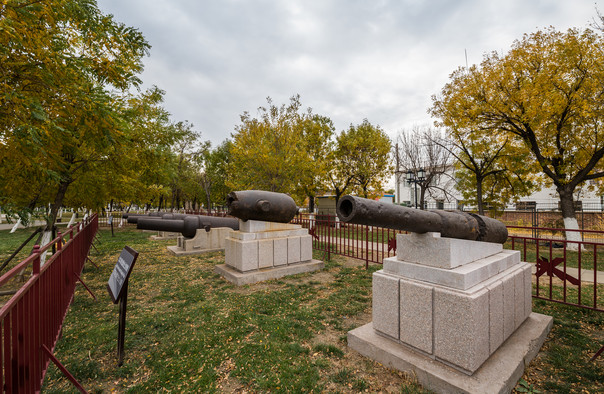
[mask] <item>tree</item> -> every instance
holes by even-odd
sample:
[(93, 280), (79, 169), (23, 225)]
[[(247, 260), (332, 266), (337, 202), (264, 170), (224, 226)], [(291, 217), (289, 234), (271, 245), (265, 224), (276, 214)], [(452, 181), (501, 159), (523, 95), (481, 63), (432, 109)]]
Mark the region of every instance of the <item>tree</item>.
[(347, 165), (349, 161), (346, 156), (348, 152), (342, 152), (336, 148), (336, 150), (330, 154), (332, 162), (332, 166), (328, 174), (331, 186), (335, 195), (336, 205), (341, 196), (347, 192), (353, 183), (354, 179), (354, 173), (352, 168)]
[(199, 185), (199, 175), (201, 171), (202, 161), (204, 153), (209, 149), (209, 142), (199, 144), (201, 134), (193, 129), (193, 125), (187, 122), (177, 122), (172, 126), (175, 128), (177, 137), (172, 148), (174, 154), (173, 159), (174, 170), (170, 185), (172, 193), (172, 198), (171, 207), (179, 210), (182, 202), (193, 200), (195, 195), (197, 195), (197, 189)]
[(204, 153), (203, 162), (203, 169), (201, 173), (201, 183), (206, 196), (206, 208), (211, 211), (213, 204), (224, 206), (226, 202), (226, 196), (231, 191), (227, 184), (228, 173), (227, 169), (231, 158), (231, 153), (232, 142), (227, 139), (220, 145), (213, 149), (209, 149)]
[(124, 135), (120, 122), (120, 107), (116, 92), (124, 92), (140, 83), (137, 75), (142, 69), (141, 58), (147, 53), (149, 46), (140, 32), (117, 22), (100, 12), (94, 0), (41, 0), (29, 2), (4, 2), (0, 9), (0, 105), (0, 171), (2, 178), (0, 205), (10, 204), (20, 207), (52, 203), (46, 226), (52, 227), (69, 188), (80, 174), (96, 170), (99, 162), (105, 160), (107, 153)]
[(231, 150), (231, 160), (228, 166), (229, 178), (226, 184), (233, 189), (258, 189), (291, 194), (300, 204), (307, 193), (313, 193), (320, 177), (315, 178), (312, 172), (325, 167), (311, 161), (313, 156), (317, 158), (324, 151), (322, 147), (331, 132), (331, 121), (327, 118), (315, 115), (310, 108), (302, 113), (300, 97), (297, 95), (290, 98), (290, 104), (278, 107), (268, 98), (268, 107), (260, 107), (258, 110), (260, 114), (259, 118), (252, 118), (246, 111), (241, 117), (241, 124), (236, 127)]
[(170, 120), (170, 114), (162, 107), (165, 92), (156, 87), (154, 87), (137, 96), (127, 96), (123, 105), (122, 118), (122, 127), (124, 139), (113, 145), (113, 153), (104, 169), (106, 179), (102, 183), (108, 186), (107, 193), (110, 197), (124, 202), (128, 205), (132, 203), (142, 205), (155, 201), (159, 207), (163, 206), (171, 194), (170, 185), (176, 170), (171, 164), (175, 162), (172, 148), (180, 136), (179, 131)]
[[(378, 126), (373, 125), (365, 118), (362, 123), (355, 126), (351, 124), (348, 130), (342, 132), (337, 138), (336, 158), (339, 162), (338, 169), (343, 172), (339, 175), (353, 183), (364, 197), (368, 199), (371, 189), (375, 192), (383, 190), (383, 184), (387, 176), (391, 173), (393, 169), (390, 163), (391, 141), (385, 132)], [(350, 184), (350, 182), (344, 182), (343, 185)]]
[(452, 186), (452, 165), (450, 144), (442, 136), (440, 131), (428, 126), (415, 126), (408, 132), (403, 130), (397, 137), (398, 142), (396, 147), (400, 165), (405, 172), (410, 171), (417, 174), (420, 169), (424, 169), (425, 177), (417, 183), (419, 190), (419, 207), (424, 210), (426, 195), (436, 198), (450, 198)]
[[(477, 132), (500, 136), (503, 140), (507, 137), (530, 154), (525, 157), (526, 162), (533, 161), (543, 174), (546, 185), (553, 185), (558, 193), (564, 222), (567, 229), (577, 229), (578, 225), (575, 214), (573, 193), (583, 182), (604, 176), (601, 159), (604, 155), (604, 141), (601, 130), (601, 120), (604, 114), (604, 102), (601, 98), (604, 84), (604, 54), (602, 50), (604, 39), (589, 29), (583, 30), (571, 29), (564, 33), (552, 28), (525, 36), (514, 44), (509, 52), (503, 56), (493, 53), (486, 55), (481, 65), (467, 69), (461, 68), (454, 72), (438, 98), (434, 96), (432, 112), (444, 126), (452, 128), (473, 129)], [(567, 240), (580, 240), (575, 233), (567, 232)]]
[(476, 132), (472, 129), (458, 129), (446, 129), (448, 139), (435, 139), (435, 143), (448, 150), (453, 157), (457, 160), (455, 164), (455, 179), (457, 183), (456, 187), (461, 193), (466, 203), (477, 206), (479, 214), (484, 215), (485, 206), (492, 210), (503, 209), (508, 202), (523, 195), (528, 195), (536, 189), (537, 183), (531, 173), (537, 171), (524, 161), (523, 147), (514, 145), (508, 138), (501, 139), (500, 136), (484, 133)]
[(300, 184), (303, 191), (309, 200), (309, 212), (313, 213), (315, 198), (319, 193), (327, 188), (328, 176), (331, 163), (329, 156), (330, 152), (333, 148), (332, 138), (335, 129), (333, 123), (330, 118), (319, 115), (314, 115), (310, 113), (305, 120), (303, 128), (305, 148), (308, 158), (307, 165), (304, 169), (303, 178)]

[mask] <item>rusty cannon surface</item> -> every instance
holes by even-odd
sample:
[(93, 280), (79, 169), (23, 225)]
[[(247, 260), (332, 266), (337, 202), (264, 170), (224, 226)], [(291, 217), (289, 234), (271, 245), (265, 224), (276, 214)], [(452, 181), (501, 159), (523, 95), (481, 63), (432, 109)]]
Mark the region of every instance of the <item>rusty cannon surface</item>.
[(266, 191), (254, 190), (249, 190), (245, 191), (234, 191), (228, 194), (227, 198), (228, 214), (244, 221), (250, 220), (254, 220), (285, 223), (289, 223), (298, 212), (298, 208), (294, 200), (287, 194)]
[(189, 215), (185, 216), (181, 219), (173, 219), (169, 216), (165, 214), (165, 219), (161, 217), (139, 217), (137, 220), (137, 229), (171, 232), (178, 232), (187, 238), (194, 238), (198, 229), (204, 229), (209, 232), (212, 228), (224, 227), (228, 227), (238, 231), (240, 222), (234, 218), (217, 217), (200, 215)]
[(341, 198), (338, 202), (336, 210), (338, 217), (342, 222), (376, 226), (418, 233), (437, 232), (443, 237), (463, 239), (504, 244), (507, 239), (508, 234), (506, 226), (498, 220), (471, 213), (456, 211), (426, 211), (398, 206), (391, 203), (385, 203), (348, 195)]

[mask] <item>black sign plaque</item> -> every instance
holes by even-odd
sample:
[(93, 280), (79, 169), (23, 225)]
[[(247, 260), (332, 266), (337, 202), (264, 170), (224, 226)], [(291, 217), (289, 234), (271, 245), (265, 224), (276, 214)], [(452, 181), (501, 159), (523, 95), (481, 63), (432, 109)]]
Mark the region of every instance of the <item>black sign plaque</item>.
[(107, 284), (107, 288), (114, 304), (116, 304), (123, 295), (124, 291), (124, 284), (127, 282), (135, 262), (139, 253), (128, 246), (125, 246), (120, 255)]
[(139, 253), (126, 245), (120, 255), (107, 284), (107, 288), (114, 304), (119, 302), (118, 342), (118, 366), (121, 366), (123, 362), (124, 352), (125, 331), (128, 288), (128, 280)]

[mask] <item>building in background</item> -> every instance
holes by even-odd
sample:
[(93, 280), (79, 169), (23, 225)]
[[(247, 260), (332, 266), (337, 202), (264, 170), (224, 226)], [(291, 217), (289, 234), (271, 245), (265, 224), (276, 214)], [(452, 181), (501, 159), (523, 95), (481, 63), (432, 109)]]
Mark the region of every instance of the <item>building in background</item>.
[[(462, 194), (457, 190), (454, 178), (454, 167), (447, 168), (446, 175), (435, 178), (429, 189), (431, 191), (425, 195), (425, 204), (427, 209), (444, 209), (448, 210), (465, 209), (474, 209), (475, 207), (464, 205)], [(559, 210), (559, 198), (553, 186), (536, 192), (528, 196), (520, 198), (518, 202), (511, 201), (506, 205), (506, 210), (530, 210), (535, 209), (540, 211), (549, 210)], [(591, 181), (578, 190), (575, 196), (577, 211), (604, 211), (604, 196), (596, 188), (598, 180)], [(407, 181), (405, 175), (406, 171), (401, 171), (395, 175), (395, 203), (406, 206), (415, 207), (416, 201), (420, 201), (420, 191), (418, 186), (416, 194), (415, 184)], [(596, 190), (589, 190), (591, 188)]]

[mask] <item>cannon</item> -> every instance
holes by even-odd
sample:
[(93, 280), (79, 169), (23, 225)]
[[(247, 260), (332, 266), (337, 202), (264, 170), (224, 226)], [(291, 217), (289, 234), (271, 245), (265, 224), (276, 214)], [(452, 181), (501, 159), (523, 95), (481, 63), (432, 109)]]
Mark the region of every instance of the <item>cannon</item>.
[(234, 218), (215, 217), (211, 216), (193, 215), (188, 215), (181, 219), (165, 219), (157, 217), (139, 217), (137, 221), (137, 229), (162, 231), (169, 232), (178, 232), (187, 238), (191, 238), (195, 237), (197, 229), (204, 229), (209, 232), (211, 228), (224, 227), (228, 227), (238, 231), (240, 222)]
[(136, 224), (139, 218), (172, 219), (183, 219), (187, 216), (193, 216), (185, 214), (177, 213), (153, 212), (146, 214), (127, 214), (129, 213), (122, 214), (122, 218), (126, 218), (128, 223), (132, 223)]
[(425, 211), (403, 207), (389, 203), (385, 203), (348, 195), (339, 200), (336, 209), (337, 215), (342, 222), (376, 226), (418, 233), (435, 232), (440, 233), (442, 237), (463, 239), (504, 244), (508, 235), (507, 229), (503, 223), (497, 220), (476, 214), (458, 211)]
[(228, 194), (226, 202), (228, 207), (228, 214), (244, 221), (251, 220), (255, 220), (284, 223), (289, 223), (298, 212), (298, 208), (294, 200), (287, 194), (266, 191), (254, 190), (248, 190), (246, 191), (234, 191)]
[(147, 214), (136, 214), (126, 213), (122, 214), (122, 218), (127, 219), (127, 223), (137, 223), (138, 219), (142, 217), (147, 218), (147, 217), (151, 217), (158, 218), (165, 213), (159, 212), (151, 212)]

